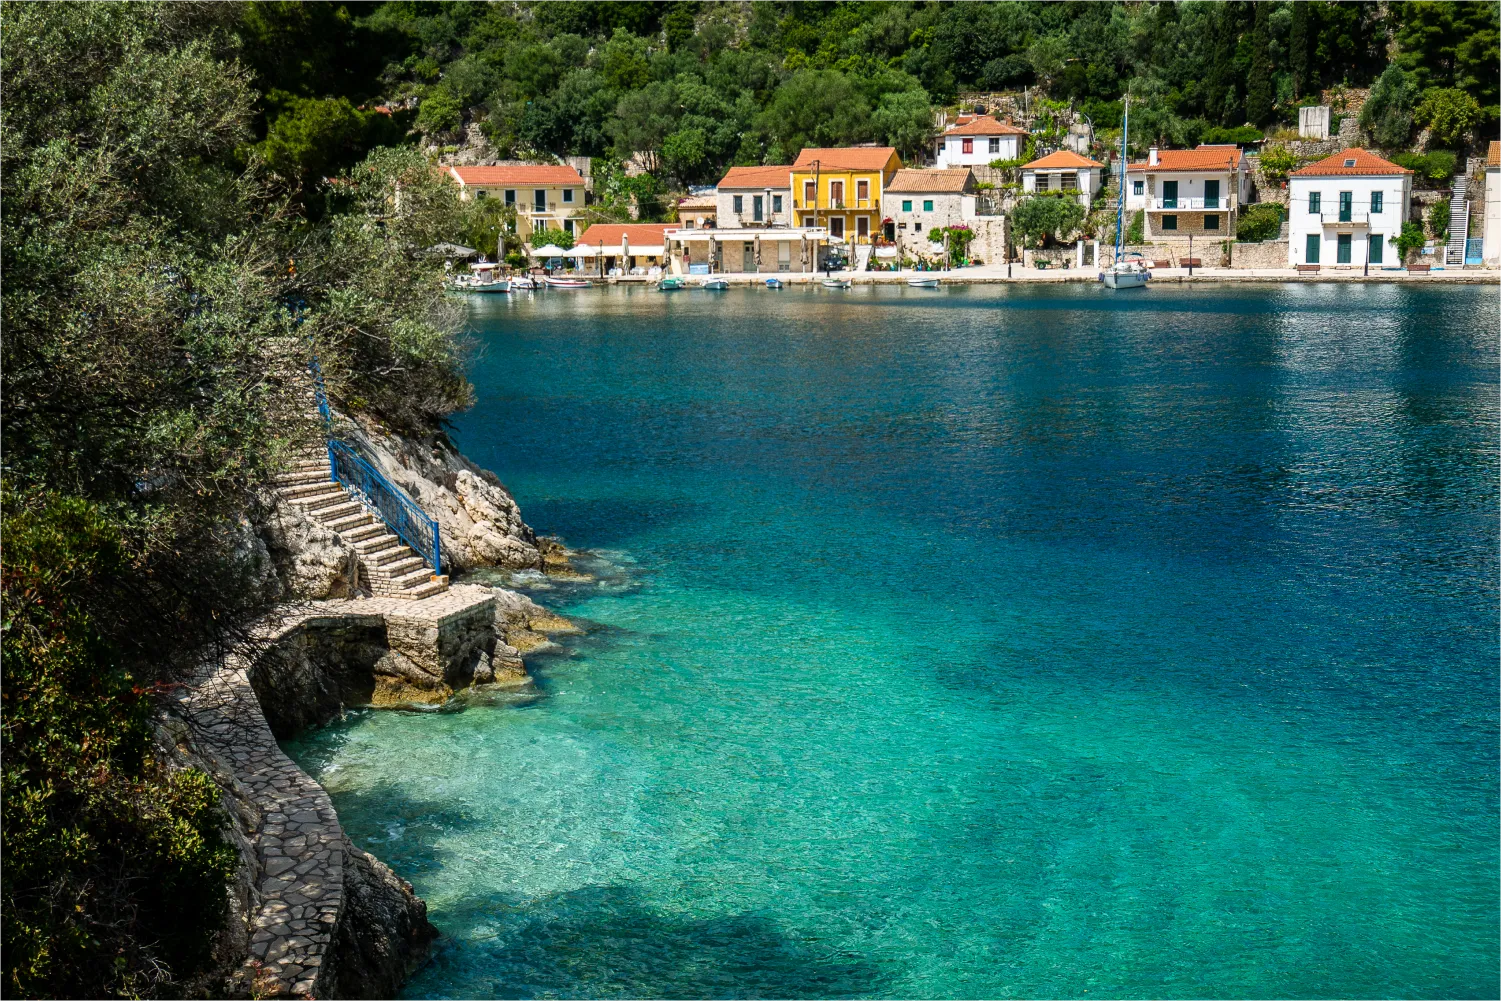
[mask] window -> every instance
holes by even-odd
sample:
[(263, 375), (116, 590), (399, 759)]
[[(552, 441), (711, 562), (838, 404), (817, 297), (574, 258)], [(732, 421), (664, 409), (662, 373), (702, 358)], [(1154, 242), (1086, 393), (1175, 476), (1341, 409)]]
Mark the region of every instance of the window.
[(1353, 192), (1344, 191), (1339, 193), (1339, 216), (1338, 218), (1340, 222), (1348, 222), (1352, 221)]
[(1220, 219), (1219, 214), (1206, 214), (1204, 217), (1204, 225), (1203, 227), (1205, 231), (1219, 231)]
[(1176, 208), (1178, 197), (1178, 182), (1175, 180), (1164, 181), (1163, 187), (1162, 208)]
[(1384, 257), (1384, 241), (1381, 235), (1373, 234), (1369, 236), (1368, 253), (1368, 258), (1370, 263), (1377, 264), (1383, 263)]
[(1078, 190), (1078, 172), (1068, 172), (1060, 175), (1061, 186), (1062, 190)]
[(804, 207), (815, 207), (816, 195), (815, 181), (810, 180), (804, 182), (803, 201)]
[(1176, 231), (1178, 227), (1178, 217), (1175, 215), (1163, 215), (1161, 218), (1162, 230), (1167, 231)]
[(973, 140), (970, 138), (964, 138), (962, 141), (962, 152), (965, 154), (973, 154)]
[(864, 201), (868, 201), (869, 197), (869, 180), (856, 180), (856, 194), (857, 200)]
[(1348, 168), (1352, 168), (1356, 166), (1356, 160), (1353, 158), (1348, 158), (1344, 160), (1344, 166)]
[(687, 218), (683, 220), (683, 228), (691, 230), (695, 228), (695, 222), (693, 218)]
[(737, 214), (737, 215), (743, 212), (743, 195), (733, 195), (732, 202), (733, 212)]
[(514, 206), (516, 202), (516, 189), (507, 189), (504, 193), (504, 201), (507, 206)]
[(1309, 211), (1310, 214), (1321, 214), (1321, 192), (1310, 192), (1308, 197)]
[(563, 222), (563, 230), (571, 235), (574, 233), (574, 219), (565, 219)]
[(930, 199), (925, 199), (923, 202), (923, 211), (931, 213), (934, 209), (934, 202)]
[(1374, 190), (1371, 194), (1370, 207), (1371, 214), (1380, 214), (1383, 210), (1383, 192)]
[(546, 189), (535, 189), (533, 203), (534, 211), (543, 212), (547, 210)]
[(991, 154), (998, 154), (1000, 151), (1000, 139), (992, 137), (988, 141), (988, 152)]
[(829, 221), (829, 231), (832, 236), (843, 238), (844, 234), (844, 219), (841, 217), (835, 217)]
[(814, 216), (808, 215), (802, 216), (802, 225), (805, 227), (810, 227), (814, 226)]
[(1132, 196), (1142, 196), (1144, 193), (1144, 182), (1140, 180), (1132, 181)]
[(1336, 263), (1341, 264), (1346, 264), (1351, 263), (1352, 255), (1352, 234), (1338, 234), (1337, 241), (1337, 256)]
[(772, 211), (773, 215), (780, 215), (783, 211), (783, 197), (779, 194), (775, 194), (771, 196), (772, 200)]
[(483, 189), (476, 189), (475, 195), (476, 200), (483, 200), (488, 196), (488, 192)]
[(1050, 175), (1046, 173), (1037, 173), (1035, 176), (1035, 190), (1040, 191), (1045, 191), (1049, 190), (1050, 182)]
[(901, 205), (903, 212), (911, 212), (913, 202), (909, 199), (903, 199)]
[(562, 190), (562, 201), (565, 203), (572, 203), (574, 200), (574, 189), (568, 188)]
[(1205, 186), (1204, 207), (1207, 209), (1220, 207), (1219, 203), (1220, 183), (1216, 178), (1215, 180), (1206, 180), (1204, 186)]
[(829, 195), (832, 207), (842, 207), (844, 202), (844, 181), (831, 181), (829, 187)]
[(764, 196), (760, 195), (755, 195), (752, 200), (753, 204), (753, 221), (764, 221)]
[(1320, 236), (1317, 234), (1308, 234), (1306, 238), (1305, 263), (1314, 264), (1320, 263)]
[(868, 216), (862, 215), (856, 218), (856, 229), (857, 237), (866, 239), (869, 235), (869, 220)]

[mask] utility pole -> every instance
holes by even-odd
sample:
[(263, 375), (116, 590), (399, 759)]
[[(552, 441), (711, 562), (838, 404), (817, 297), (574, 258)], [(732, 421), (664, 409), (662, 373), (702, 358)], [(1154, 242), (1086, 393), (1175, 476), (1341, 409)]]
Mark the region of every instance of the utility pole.
[(1189, 237), (1188, 272), (1188, 275), (1191, 277), (1193, 273), (1193, 236), (1190, 232)]

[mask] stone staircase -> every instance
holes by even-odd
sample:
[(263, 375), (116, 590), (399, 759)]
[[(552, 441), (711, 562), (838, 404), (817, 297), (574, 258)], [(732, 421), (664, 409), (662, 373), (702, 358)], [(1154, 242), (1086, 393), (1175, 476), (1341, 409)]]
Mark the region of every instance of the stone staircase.
[(392, 532), (378, 515), (374, 514), (342, 484), (334, 480), (326, 452), (308, 452), (294, 462), (292, 468), (274, 481), (278, 496), (350, 542), (358, 553), (361, 582), (377, 597), (392, 597), (416, 600), (442, 593), (448, 589), (448, 577), (439, 574)]
[(1468, 177), (1461, 176), (1454, 179), (1450, 204), (1450, 215), (1448, 231), (1448, 240), (1445, 253), (1445, 264), (1451, 266), (1463, 266), (1465, 262), (1466, 243), (1468, 235), (1469, 209), (1468, 198)]

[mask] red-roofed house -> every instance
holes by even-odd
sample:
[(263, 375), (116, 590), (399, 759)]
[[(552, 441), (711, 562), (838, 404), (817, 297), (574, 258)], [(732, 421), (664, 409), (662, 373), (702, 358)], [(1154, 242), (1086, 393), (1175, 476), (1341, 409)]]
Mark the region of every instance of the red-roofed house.
[(1000, 122), (988, 114), (970, 117), (962, 117), (935, 140), (935, 166), (939, 168), (981, 166), (997, 159), (1014, 160), (1020, 157), (1021, 142), (1028, 132), (1007, 122)]
[(1080, 204), (1088, 208), (1094, 197), (1104, 186), (1105, 165), (1074, 152), (1065, 150), (1046, 155), (1023, 166), (1022, 171), (1023, 191), (1029, 193), (1049, 191), (1076, 191)]
[(585, 181), (574, 167), (561, 165), (519, 165), (515, 166), (452, 166), (447, 168), (448, 175), (459, 184), (462, 198), (500, 198), (517, 209), (517, 234), (529, 243), (531, 232), (552, 227), (576, 234), (577, 219), (585, 207)]
[(667, 253), (665, 232), (677, 227), (672, 223), (642, 224), (608, 224), (594, 223), (579, 234), (575, 248), (569, 256), (579, 260), (582, 267), (595, 268), (606, 274), (617, 267), (628, 273), (634, 267), (647, 268), (664, 265)]
[(1238, 210), (1250, 195), (1249, 173), (1240, 147), (1233, 145), (1203, 145), (1187, 150), (1162, 150), (1151, 148), (1145, 161), (1127, 164), (1127, 210), (1144, 212), (1144, 233), (1146, 237), (1202, 236), (1224, 239), (1235, 236)]
[(786, 165), (732, 167), (718, 183), (716, 190), (717, 225), (725, 228), (777, 226), (791, 225), (791, 167)]
[(1363, 149), (1348, 149), (1289, 174), (1289, 266), (1312, 264), (1358, 267), (1402, 264), (1393, 246), (1410, 211), (1412, 172)]
[(808, 148), (801, 151), (790, 171), (795, 221), (802, 227), (827, 227), (830, 238), (837, 242), (867, 243), (882, 234), (882, 202), (885, 186), (903, 165), (895, 149), (890, 147), (852, 147), (822, 149)]

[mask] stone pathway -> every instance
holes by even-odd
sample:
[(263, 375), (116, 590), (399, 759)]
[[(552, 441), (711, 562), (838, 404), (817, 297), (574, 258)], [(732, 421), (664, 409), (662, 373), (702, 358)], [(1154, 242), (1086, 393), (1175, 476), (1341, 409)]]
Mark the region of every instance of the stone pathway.
[[(319, 982), (344, 904), (344, 833), (327, 792), (283, 753), (271, 731), (249, 679), (254, 654), (236, 651), (219, 663), (207, 665), (202, 675), (177, 695), (180, 712), (191, 725), (199, 750), (229, 770), (248, 790), (260, 820), (251, 834), (259, 867), (251, 928), (251, 962), (260, 966), (251, 972), (260, 996), (314, 997), (320, 994)], [(284, 607), (254, 630), (253, 646), (261, 650), (317, 619), (363, 622), (382, 616), (392, 633), (416, 634), (433, 644), (432, 658), (442, 660), (444, 626), (468, 616), (493, 618), (494, 598), (485, 587), (460, 586), (421, 600), (394, 597), (301, 603)]]

